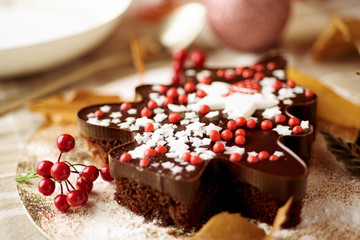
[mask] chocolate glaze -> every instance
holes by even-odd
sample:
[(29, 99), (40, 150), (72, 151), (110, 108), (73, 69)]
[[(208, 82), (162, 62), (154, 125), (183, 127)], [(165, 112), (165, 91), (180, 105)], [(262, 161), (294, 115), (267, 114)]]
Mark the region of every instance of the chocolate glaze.
[[(134, 159), (129, 162), (120, 162), (119, 158), (121, 154), (133, 149), (139, 145), (134, 139), (135, 133), (144, 133), (144, 128), (134, 131), (119, 128), (116, 124), (112, 123), (107, 127), (94, 125), (87, 122), (89, 113), (93, 113), (104, 105), (95, 105), (81, 109), (78, 113), (78, 124), (81, 134), (88, 138), (94, 138), (106, 141), (118, 140), (123, 143), (109, 151), (109, 163), (112, 176), (117, 179), (126, 178), (133, 180), (141, 184), (145, 184), (185, 202), (190, 203), (195, 200), (200, 188), (207, 184), (205, 172), (213, 174), (217, 174), (223, 168), (236, 181), (243, 182), (251, 185), (270, 196), (286, 201), (290, 196), (294, 196), (295, 200), (301, 200), (306, 192), (306, 183), (308, 172), (307, 166), (309, 162), (315, 122), (317, 97), (307, 97), (302, 93), (291, 99), (294, 103), (285, 106), (282, 102), (278, 105), (283, 113), (288, 118), (294, 115), (304, 120), (309, 120), (311, 125), (303, 134), (287, 136), (279, 136), (277, 132), (271, 130), (263, 131), (259, 126), (262, 119), (262, 110), (258, 110), (252, 115), (259, 119), (256, 128), (252, 130), (246, 129), (246, 135), (247, 142), (244, 146), (245, 152), (242, 160), (236, 163), (229, 161), (229, 156), (219, 152), (214, 158), (199, 165), (194, 165), (195, 171), (182, 171), (181, 178), (175, 178), (169, 169), (164, 168), (160, 165), (156, 167), (151, 165), (143, 168), (139, 166), (139, 159)], [(273, 153), (275, 151), (281, 151), (285, 154), (277, 161), (260, 161), (256, 163), (250, 163), (246, 162), (247, 152), (255, 151), (259, 152), (263, 150)], [(140, 117), (140, 111), (149, 101), (149, 93), (154, 92), (151, 85), (144, 85), (136, 88), (136, 92), (141, 100), (133, 105), (138, 111), (135, 117)], [(225, 129), (228, 120), (221, 110), (219, 115), (210, 119), (199, 115), (200, 121), (207, 124), (212, 123)], [(269, 56), (258, 63), (266, 64), (270, 62), (275, 62), (278, 69), (286, 69), (286, 62), (283, 58), (276, 56)], [(158, 153), (155, 158), (149, 158), (151, 163), (161, 163), (166, 161), (178, 164), (175, 160)], [(213, 81), (224, 81), (234, 83), (244, 79), (237, 75), (234, 79), (228, 80), (216, 76), (216, 69), (208, 69), (212, 74)], [(98, 119), (107, 119), (111, 113), (120, 111), (120, 103), (106, 104), (112, 108), (106, 113)], [(191, 76), (185, 76), (182, 82), (191, 81), (197, 82), (196, 78)], [(273, 77), (273, 71), (267, 69), (263, 72), (269, 77)], [(125, 110), (120, 118), (122, 121), (130, 116)], [(178, 128), (174, 131), (183, 130), (187, 127), (177, 124)], [(168, 108), (164, 108), (167, 115), (171, 112)], [(196, 73), (204, 69), (195, 67)], [(166, 118), (161, 124), (169, 123)], [(207, 148), (212, 150), (213, 142)], [(190, 144), (190, 151), (194, 148)], [(278, 125), (272, 120), (274, 126)], [(183, 117), (185, 113), (180, 113)]]

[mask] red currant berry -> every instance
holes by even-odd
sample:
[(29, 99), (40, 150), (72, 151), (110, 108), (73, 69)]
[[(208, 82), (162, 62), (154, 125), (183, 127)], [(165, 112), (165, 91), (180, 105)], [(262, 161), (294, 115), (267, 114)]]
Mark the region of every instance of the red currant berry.
[(119, 162), (128, 162), (132, 160), (132, 157), (130, 153), (124, 152), (126, 153), (124, 153), (121, 155), (119, 160), (121, 161)]
[(171, 87), (173, 88), (168, 89), (166, 93), (166, 95), (167, 97), (175, 99), (178, 98), (179, 95), (177, 89), (175, 87)]
[(303, 128), (299, 125), (295, 125), (297, 126), (294, 126), (292, 130), (295, 134), (299, 134), (303, 133)]
[(144, 117), (150, 118), (152, 115), (152, 111), (146, 107), (144, 107), (141, 111), (141, 116)]
[(255, 72), (254, 79), (260, 81), (263, 79), (264, 79), (265, 75), (263, 72), (257, 72), (256, 74)]
[(202, 67), (204, 64), (206, 57), (203, 51), (197, 49), (190, 51), (190, 52), (188, 57), (194, 67)]
[(203, 77), (200, 81), (200, 83), (210, 85), (212, 81), (210, 76), (207, 76)]
[(270, 161), (276, 161), (280, 158), (276, 155), (271, 155), (269, 158)]
[(261, 129), (264, 130), (268, 130), (272, 129), (273, 125), (271, 121), (269, 120), (263, 120), (260, 125), (261, 125)]
[(158, 106), (157, 102), (153, 100), (149, 100), (147, 104), (147, 107), (150, 109), (154, 109), (158, 107)]
[(50, 170), (51, 177), (55, 180), (58, 181), (63, 181), (67, 179), (70, 175), (70, 168), (66, 163), (62, 162), (58, 162), (54, 164), (53, 165)]
[(202, 98), (206, 96), (207, 94), (204, 90), (200, 89), (199, 88), (196, 92), (196, 96), (200, 98)]
[(188, 93), (190, 93), (195, 92), (196, 88), (196, 84), (193, 82), (186, 82), (184, 86), (184, 90)]
[(280, 114), (275, 117), (275, 122), (280, 123), (282, 123), (286, 121), (286, 117), (284, 115)]
[(248, 119), (246, 122), (246, 124), (247, 128), (252, 129), (254, 129), (256, 126), (256, 121), (253, 119)]
[(255, 72), (250, 69), (244, 69), (242, 73), (242, 77), (245, 78), (249, 78), (253, 77), (254, 73)]
[(66, 212), (70, 207), (70, 205), (68, 204), (66, 195), (62, 194), (60, 194), (55, 197), (53, 202), (56, 209), (61, 212)]
[(214, 142), (216, 142), (220, 140), (221, 138), (221, 137), (220, 133), (216, 130), (211, 130), (210, 135), (209, 133), (209, 138)]
[(144, 128), (145, 132), (153, 132), (154, 131), (154, 127), (153, 123), (149, 122), (147, 123), (146, 123)]
[(194, 165), (198, 165), (203, 163), (203, 159), (196, 155), (192, 156), (191, 155), (190, 162), (190, 163)]
[(244, 117), (237, 117), (236, 121), (236, 125), (239, 127), (241, 127), (245, 125), (247, 121), (246, 120)]
[(160, 145), (156, 147), (155, 148), (156, 153), (161, 154), (163, 154), (167, 152), (167, 148), (165, 146), (161, 145)]
[(226, 71), (225, 74), (225, 79), (230, 80), (235, 78), (235, 73), (231, 71)]
[(243, 136), (236, 136), (235, 139), (235, 143), (240, 146), (245, 144), (246, 140), (247, 139)]
[(224, 141), (228, 141), (232, 139), (233, 137), (233, 133), (229, 130), (225, 129), (227, 130), (222, 131), (221, 133), (221, 137)]
[(267, 63), (267, 69), (272, 70), (276, 69), (277, 67), (276, 63), (274, 62), (271, 62)]
[(297, 85), (296, 84), (295, 82), (291, 80), (287, 80), (287, 83), (286, 83), (289, 88), (293, 88)]
[(88, 199), (88, 193), (84, 191), (82, 191), (84, 196), (84, 198), (81, 204), (81, 205), (85, 205), (87, 203)]
[(291, 117), (288, 121), (288, 124), (293, 127), (300, 124), (300, 120), (299, 119), (295, 117)]
[(155, 157), (156, 156), (156, 152), (155, 149), (149, 148), (150, 149), (146, 149), (144, 153), (144, 156), (147, 158)]
[(241, 155), (238, 153), (232, 153), (229, 158), (231, 160), (229, 161), (236, 162), (237, 162), (241, 160), (242, 159), (242, 155)]
[(267, 160), (269, 157), (269, 153), (266, 151), (262, 151), (258, 154), (258, 158), (261, 160)]
[(250, 155), (249, 155), (247, 159), (247, 162), (251, 163), (255, 163), (259, 161), (258, 157)]
[(115, 178), (111, 177), (110, 172), (109, 165), (106, 165), (102, 167), (101, 170), (101, 176), (104, 181), (106, 181), (110, 182), (114, 180), (114, 179)]
[(245, 130), (240, 128), (241, 129), (237, 129), (235, 132), (235, 136), (244, 136), (244, 138), (246, 134)]
[(181, 115), (178, 113), (172, 112), (174, 113), (170, 113), (168, 117), (169, 122), (173, 123), (177, 123), (181, 121)]
[(172, 54), (172, 59), (176, 61), (183, 62), (185, 61), (187, 56), (187, 52), (186, 49), (177, 49), (179, 50), (174, 50)]
[(89, 182), (82, 177), (78, 177), (76, 181), (76, 189), (89, 193), (90, 193), (93, 187), (93, 182)]
[(128, 109), (132, 108), (132, 104), (128, 102), (125, 102), (121, 104), (120, 109), (123, 110), (130, 110)]
[(53, 165), (53, 163), (51, 161), (45, 160), (43, 161), (42, 161), (37, 165), (36, 172), (39, 176), (46, 178), (50, 178), (51, 177), (50, 172), (50, 170)]
[(66, 198), (69, 205), (73, 207), (77, 207), (83, 204), (84, 198), (85, 198), (84, 193), (83, 191), (77, 190), (73, 190), (68, 193)]
[(184, 161), (189, 162), (191, 158), (191, 154), (189, 152), (185, 152), (184, 154), (183, 152), (182, 158)]
[(188, 99), (188, 98), (187, 94), (181, 94), (180, 96), (179, 94), (178, 101), (179, 103), (184, 105), (185, 104), (187, 103)]
[(55, 182), (48, 178), (43, 178), (45, 179), (41, 179), (38, 184), (38, 191), (44, 195), (44, 196), (48, 196), (52, 194), (54, 192), (55, 188)]
[(150, 163), (148, 159), (144, 158), (139, 161), (139, 166), (144, 167), (148, 166)]
[(163, 104), (166, 108), (168, 105), (169, 104), (173, 104), (174, 100), (173, 102), (173, 98), (167, 97), (166, 97), (163, 102)]
[(282, 88), (282, 82), (279, 80), (277, 80), (273, 82), (272, 87), (276, 90), (278, 90)]
[(314, 92), (310, 90), (305, 90), (305, 96), (308, 97), (313, 97), (314, 96)]
[(227, 122), (227, 127), (230, 131), (234, 131), (237, 127), (236, 122), (232, 120), (231, 120)]
[(72, 150), (74, 148), (75, 144), (75, 140), (71, 135), (67, 134), (61, 134), (57, 139), (57, 146), (61, 153), (62, 152), (68, 152)]
[(216, 142), (213, 146), (213, 150), (215, 153), (219, 153), (224, 152), (225, 148), (223, 143), (219, 142)]
[(168, 89), (167, 86), (163, 85), (160, 85), (158, 88), (158, 92), (161, 94), (165, 94), (166, 93)]
[(210, 112), (210, 107), (207, 105), (201, 105), (200, 108), (200, 113), (203, 115), (205, 115)]
[(86, 167), (82, 170), (82, 176), (85, 180), (89, 182), (93, 182), (97, 179), (99, 175), (99, 171), (95, 166), (91, 165)]
[(225, 70), (223, 69), (218, 69), (216, 73), (217, 76), (220, 77), (224, 77), (225, 75)]
[(95, 111), (94, 115), (97, 117), (100, 117), (104, 115), (103, 111), (99, 110)]

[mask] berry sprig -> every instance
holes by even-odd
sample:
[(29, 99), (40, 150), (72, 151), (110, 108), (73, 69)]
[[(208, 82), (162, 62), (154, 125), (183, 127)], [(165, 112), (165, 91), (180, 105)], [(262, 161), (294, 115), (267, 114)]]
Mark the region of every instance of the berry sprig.
[[(45, 196), (49, 196), (53, 194), (55, 190), (55, 183), (58, 182), (61, 190), (60, 194), (55, 197), (53, 202), (56, 209), (62, 212), (66, 212), (71, 207), (77, 207), (85, 204), (88, 200), (88, 194), (93, 190), (93, 183), (100, 175), (104, 181), (108, 181), (110, 182), (114, 180), (110, 174), (109, 166), (105, 165), (100, 169), (92, 165), (87, 166), (82, 164), (72, 164), (66, 161), (61, 161), (62, 154), (71, 151), (75, 145), (75, 140), (70, 134), (62, 134), (57, 139), (56, 145), (60, 152), (59, 156), (56, 163), (46, 160), (41, 161), (37, 166), (36, 172), (31, 172), (17, 178), (16, 180), (19, 181), (27, 180), (33, 178), (42, 177), (38, 184), (38, 191)], [(76, 174), (78, 175), (75, 186), (70, 182), (69, 178), (71, 174)], [(77, 170), (78, 165), (83, 167), (81, 172)], [(65, 194), (63, 185), (64, 183), (68, 194)]]

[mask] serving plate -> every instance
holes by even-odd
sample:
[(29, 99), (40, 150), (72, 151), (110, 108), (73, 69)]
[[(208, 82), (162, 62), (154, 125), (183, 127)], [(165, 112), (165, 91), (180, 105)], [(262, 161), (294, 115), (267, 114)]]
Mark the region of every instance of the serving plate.
[(113, 32), (126, 11), (133, 0), (123, 0), (119, 1), (115, 0), (72, 0), (55, 0), (51, 1), (43, 0), (0, 0), (0, 79), (33, 73), (61, 65), (82, 55), (94, 48)]

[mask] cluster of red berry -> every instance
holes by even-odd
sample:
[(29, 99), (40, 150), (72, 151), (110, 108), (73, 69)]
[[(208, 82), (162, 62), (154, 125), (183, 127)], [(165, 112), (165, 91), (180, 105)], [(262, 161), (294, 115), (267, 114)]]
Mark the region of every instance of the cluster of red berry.
[[(46, 160), (41, 161), (37, 166), (36, 173), (43, 178), (38, 182), (38, 191), (46, 196), (52, 195), (55, 190), (55, 181), (60, 183), (61, 193), (54, 198), (54, 205), (59, 211), (64, 212), (68, 210), (70, 206), (77, 207), (86, 203), (88, 199), (88, 195), (91, 191), (93, 187), (93, 182), (101, 175), (102, 179), (110, 182), (114, 180), (110, 175), (109, 167), (107, 164), (99, 170), (99, 169), (92, 165), (87, 166), (80, 164), (72, 164), (66, 161), (62, 162), (61, 159), (62, 153), (71, 151), (75, 145), (75, 140), (70, 134), (62, 134), (57, 139), (57, 146), (60, 151), (57, 163)], [(78, 174), (78, 177), (76, 181), (76, 187), (74, 187), (68, 179), (71, 173)], [(68, 193), (65, 196), (62, 183), (64, 182)], [(76, 168), (76, 166), (80, 166), (84, 167), (80, 173)]]

